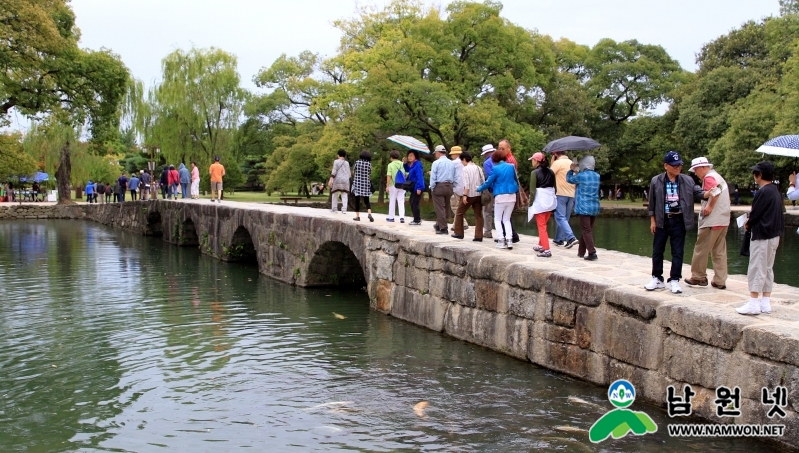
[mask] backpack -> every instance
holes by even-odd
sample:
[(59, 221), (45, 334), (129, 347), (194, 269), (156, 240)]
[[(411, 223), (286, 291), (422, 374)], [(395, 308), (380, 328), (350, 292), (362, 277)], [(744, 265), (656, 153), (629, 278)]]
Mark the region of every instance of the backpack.
[(402, 189), (404, 189), (404, 186), (406, 182), (406, 179), (404, 173), (400, 168), (396, 173), (394, 177), (395, 183), (395, 188)]

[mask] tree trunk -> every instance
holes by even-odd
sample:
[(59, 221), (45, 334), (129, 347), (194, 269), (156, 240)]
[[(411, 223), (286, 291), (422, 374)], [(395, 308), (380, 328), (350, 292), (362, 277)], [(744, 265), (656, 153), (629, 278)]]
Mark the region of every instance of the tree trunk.
[(628, 185), (628, 194), (631, 202), (635, 202), (636, 200), (633, 189), (633, 186), (631, 182)]
[(379, 174), (378, 183), (379, 181), (378, 187), (379, 193), (377, 202), (380, 204), (384, 203), (385, 198), (385, 194), (387, 190), (386, 183), (386, 176), (388, 163), (386, 158), (387, 154), (386, 152), (381, 152), (381, 161), (380, 166), (381, 170)]
[(75, 204), (71, 197), (69, 189), (71, 174), (70, 141), (71, 140), (67, 140), (62, 147), (59, 159), (59, 164), (55, 175), (57, 180), (58, 202), (59, 205), (66, 205)]

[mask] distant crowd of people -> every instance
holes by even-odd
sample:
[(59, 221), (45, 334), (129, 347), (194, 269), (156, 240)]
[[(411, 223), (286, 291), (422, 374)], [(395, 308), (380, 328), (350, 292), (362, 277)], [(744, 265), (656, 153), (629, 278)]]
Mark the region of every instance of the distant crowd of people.
[[(179, 193), (182, 199), (199, 199), (200, 175), (196, 162), (192, 161), (190, 171), (183, 163), (179, 164), (177, 170), (174, 165), (164, 165), (157, 182), (149, 170), (141, 170), (137, 173), (132, 173), (129, 178), (124, 171), (115, 182), (94, 182), (89, 179), (85, 191), (87, 203), (98, 203), (125, 202), (129, 192), (131, 201), (141, 200), (156, 199), (160, 188), (162, 199), (178, 199)], [(225, 170), (217, 155), (209, 168), (211, 191), (211, 202), (221, 202), (222, 184)]]

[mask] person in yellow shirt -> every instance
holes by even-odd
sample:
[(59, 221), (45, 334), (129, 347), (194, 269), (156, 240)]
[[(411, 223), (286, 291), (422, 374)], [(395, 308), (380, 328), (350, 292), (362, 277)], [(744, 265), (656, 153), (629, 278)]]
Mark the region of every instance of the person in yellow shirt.
[(566, 177), (568, 172), (571, 168), (572, 162), (565, 153), (565, 151), (553, 151), (552, 163), (550, 167), (555, 176), (556, 184), (556, 188), (557, 208), (555, 212), (556, 227), (556, 231), (554, 243), (558, 246), (563, 246), (570, 248), (578, 243), (569, 224), (569, 220), (575, 204), (575, 185), (567, 182)]
[(211, 191), (211, 202), (214, 202), (215, 193), (216, 195), (217, 201), (221, 203), (221, 197), (223, 176), (225, 175), (225, 171), (224, 166), (220, 164), (219, 160), (220, 160), (219, 156), (214, 156), (214, 162), (209, 168)]

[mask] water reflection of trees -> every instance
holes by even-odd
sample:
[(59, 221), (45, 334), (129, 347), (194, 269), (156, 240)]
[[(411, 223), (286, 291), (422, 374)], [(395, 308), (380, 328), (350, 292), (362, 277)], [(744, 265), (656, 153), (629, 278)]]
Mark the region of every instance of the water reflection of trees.
[(92, 287), (94, 282), (90, 275), (95, 263), (95, 251), (89, 244), (94, 239), (75, 227), (83, 222), (3, 222), (0, 226), (0, 281), (10, 282), (25, 278), (25, 283), (18, 286), (10, 285), (0, 306), (0, 380), (3, 384), (3, 406), (0, 412), (0, 450), (58, 451), (93, 446), (114, 435), (102, 423), (119, 414), (127, 403), (121, 399), (119, 352), (111, 339), (114, 329), (107, 325), (108, 306), (102, 302), (107, 294), (93, 287), (92, 298), (82, 299), (87, 286)]

